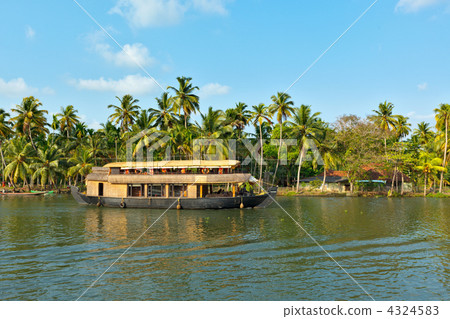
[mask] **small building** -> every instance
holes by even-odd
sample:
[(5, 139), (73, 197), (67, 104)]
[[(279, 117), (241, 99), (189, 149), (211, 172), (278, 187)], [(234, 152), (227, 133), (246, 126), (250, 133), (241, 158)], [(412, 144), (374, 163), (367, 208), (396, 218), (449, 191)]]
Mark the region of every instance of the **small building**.
[[(348, 180), (346, 171), (335, 171), (331, 170), (327, 172), (325, 180), (325, 185), (323, 191), (334, 192), (344, 192), (350, 190), (350, 184)], [(302, 187), (310, 190), (315, 188), (319, 188), (323, 181), (324, 177), (324, 173), (311, 177), (305, 178), (300, 180), (300, 183), (302, 183)]]
[[(353, 183), (356, 185), (367, 191), (386, 191), (391, 190), (393, 178), (393, 172), (389, 172), (375, 165), (365, 166), (365, 179), (357, 180)], [(326, 176), (324, 191), (333, 192), (345, 192), (350, 191), (350, 184), (347, 171), (328, 170)], [(401, 172), (397, 172), (395, 178), (394, 188), (399, 191), (401, 190), (403, 182), (403, 188), (404, 192), (408, 192), (412, 191), (412, 185), (409, 177)], [(324, 175), (322, 172), (321, 174), (311, 177), (301, 179), (300, 181), (305, 189), (318, 189), (323, 181)]]

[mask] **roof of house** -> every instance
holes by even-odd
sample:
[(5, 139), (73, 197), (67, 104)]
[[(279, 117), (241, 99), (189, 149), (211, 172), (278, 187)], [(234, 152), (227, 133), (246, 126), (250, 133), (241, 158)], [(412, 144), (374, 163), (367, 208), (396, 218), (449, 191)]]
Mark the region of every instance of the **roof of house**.
[(240, 162), (236, 160), (171, 160), (167, 161), (160, 161), (138, 162), (122, 162), (110, 163), (103, 166), (111, 169), (111, 167), (118, 168), (126, 169), (149, 168), (234, 168), (240, 165)]
[[(345, 182), (348, 180), (347, 176), (347, 172), (343, 171), (337, 171), (329, 170), (331, 171), (327, 171), (326, 178), (326, 183), (332, 183)], [(302, 179), (301, 178), (300, 182), (309, 182), (317, 180), (323, 181), (324, 174), (323, 173), (319, 174), (319, 175)]]
[[(393, 172), (389, 172), (379, 166), (375, 165), (368, 165), (363, 168), (366, 170), (367, 176), (361, 181), (379, 181), (392, 182)], [(347, 171), (335, 171), (331, 170), (327, 171), (326, 178), (326, 183), (348, 182)], [(312, 177), (305, 178), (300, 180), (300, 182), (310, 182), (316, 180), (323, 180), (323, 173)], [(400, 172), (397, 172), (396, 175), (398, 181), (402, 181), (402, 174), (404, 182), (410, 182), (410, 178), (406, 175)]]

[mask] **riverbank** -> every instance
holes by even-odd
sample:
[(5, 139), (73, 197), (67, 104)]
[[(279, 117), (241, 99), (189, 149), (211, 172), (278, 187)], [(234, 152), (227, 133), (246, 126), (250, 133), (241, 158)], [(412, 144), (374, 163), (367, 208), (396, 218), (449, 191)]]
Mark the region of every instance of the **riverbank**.
[[(314, 197), (423, 197), (423, 192), (405, 192), (404, 194), (396, 193), (390, 194), (390, 192), (378, 192), (356, 191), (352, 193), (348, 192), (322, 192), (319, 190), (301, 190), (297, 193), (294, 188), (290, 187), (279, 187), (277, 195), (281, 196)], [(432, 193), (427, 193), (427, 197), (436, 198), (450, 198), (450, 193)]]
[(66, 194), (70, 193), (70, 188), (59, 188), (61, 189), (55, 188), (48, 188), (44, 189), (43, 187), (31, 187), (30, 189), (27, 187), (14, 188), (12, 187), (0, 187), (0, 192), (3, 193), (27, 193), (31, 191), (44, 192), (52, 192), (58, 194)]

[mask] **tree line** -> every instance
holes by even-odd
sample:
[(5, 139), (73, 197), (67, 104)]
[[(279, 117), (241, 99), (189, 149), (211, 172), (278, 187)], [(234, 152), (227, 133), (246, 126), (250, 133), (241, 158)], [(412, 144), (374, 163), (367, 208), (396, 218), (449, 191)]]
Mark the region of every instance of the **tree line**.
[[(399, 176), (408, 176), (416, 186), (422, 186), (425, 195), (431, 189), (442, 192), (449, 179), (447, 168), (449, 159), (448, 136), (450, 104), (442, 104), (435, 108), (435, 123), (420, 122), (413, 131), (407, 117), (394, 113), (394, 105), (387, 101), (380, 103), (369, 116), (362, 118), (355, 115), (342, 115), (333, 124), (322, 120), (320, 112), (314, 112), (309, 104), (296, 106), (289, 94), (280, 92), (272, 96), (269, 103), (249, 106), (241, 101), (224, 111), (210, 106), (204, 114), (200, 112), (199, 96), (195, 94), (199, 89), (189, 77), (177, 77), (177, 86), (171, 86), (148, 108), (139, 105), (139, 100), (128, 94), (117, 98), (117, 103), (106, 106), (112, 112), (98, 130), (90, 128), (80, 119), (74, 106), (61, 107), (61, 111), (50, 118), (40, 101), (32, 96), (26, 97), (9, 112), (0, 108), (0, 146), (2, 182), (13, 187), (49, 186), (55, 188), (81, 183), (94, 166), (99, 166), (109, 162), (126, 160), (126, 141), (145, 130), (134, 144), (134, 156), (138, 149), (150, 148), (152, 134), (157, 133), (167, 138), (161, 139), (154, 160), (166, 158), (185, 159), (192, 158), (194, 151), (193, 140), (198, 139), (216, 141), (201, 146), (200, 153), (209, 154), (223, 147), (225, 157), (231, 140), (237, 141), (237, 155), (244, 159), (251, 153), (241, 142), (246, 139), (263, 145), (258, 154), (254, 154), (249, 170), (260, 179), (279, 185), (295, 186), (299, 192), (301, 178), (324, 172), (323, 190), (327, 170), (341, 170), (346, 172), (352, 188), (357, 181), (368, 177), (365, 167), (374, 166), (380, 167), (395, 180)], [(308, 147), (312, 140), (320, 153), (322, 161), (307, 160), (313, 151)], [(284, 148), (283, 139), (295, 139), (297, 144)], [(193, 121), (192, 114), (200, 114), (200, 122)], [(283, 155), (287, 160), (287, 165), (280, 165)], [(253, 126), (254, 134), (248, 131)], [(277, 144), (269, 141), (278, 140)]]

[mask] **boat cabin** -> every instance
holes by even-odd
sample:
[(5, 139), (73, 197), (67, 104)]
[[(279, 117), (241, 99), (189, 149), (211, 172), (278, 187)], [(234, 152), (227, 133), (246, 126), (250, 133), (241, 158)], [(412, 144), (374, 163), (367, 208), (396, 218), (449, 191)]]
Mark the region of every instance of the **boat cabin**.
[(86, 196), (125, 198), (176, 198), (180, 197), (193, 198), (218, 197), (236, 197), (242, 195), (239, 186), (247, 182), (257, 182), (250, 174), (235, 171), (240, 165), (240, 161), (232, 160), (211, 161), (201, 160), (175, 160), (173, 161), (145, 162), (123, 162), (111, 163), (101, 167), (94, 167), (92, 172), (87, 176), (86, 181), (87, 189)]

